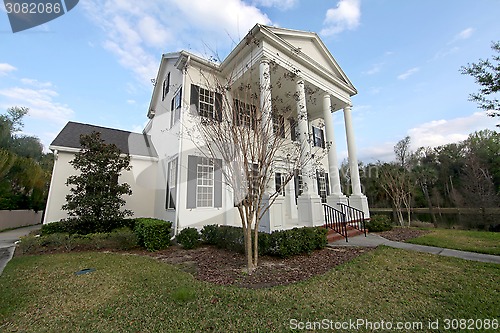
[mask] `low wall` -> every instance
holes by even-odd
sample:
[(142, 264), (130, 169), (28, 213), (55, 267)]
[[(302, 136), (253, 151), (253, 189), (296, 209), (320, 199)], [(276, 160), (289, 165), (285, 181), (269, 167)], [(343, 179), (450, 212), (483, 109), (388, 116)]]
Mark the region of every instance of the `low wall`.
[(33, 225), (41, 223), (43, 212), (37, 212), (30, 210), (0, 210), (0, 230), (15, 228)]

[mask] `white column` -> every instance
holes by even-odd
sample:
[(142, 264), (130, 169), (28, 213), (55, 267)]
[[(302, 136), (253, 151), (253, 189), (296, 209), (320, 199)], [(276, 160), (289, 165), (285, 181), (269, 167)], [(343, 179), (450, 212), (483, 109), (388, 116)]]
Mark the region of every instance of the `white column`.
[(269, 61), (267, 58), (263, 57), (260, 62), (259, 68), (260, 99), (260, 109), (262, 116), (262, 126), (265, 131), (273, 131), (272, 118), (272, 102), (271, 85), (271, 81)]
[(352, 122), (351, 108), (350, 104), (344, 108), (344, 113), (346, 133), (348, 149), (348, 159), (349, 163), (351, 180), (352, 192), (355, 195), (362, 195), (361, 187), (356, 149), (354, 133)]
[(355, 141), (354, 132), (352, 122), (351, 105), (347, 105), (344, 109), (344, 115), (346, 131), (347, 142), (348, 148), (348, 156), (350, 171), (352, 191), (352, 194), (349, 198), (349, 204), (353, 207), (361, 210), (365, 213), (365, 217), (368, 218), (369, 216), (369, 211), (367, 197), (361, 193), (361, 185), (360, 181), (358, 164)]
[(328, 153), (329, 175), (330, 185), (331, 189), (330, 194), (339, 196), (342, 195), (339, 172), (338, 163), (334, 133), (334, 129), (333, 122), (331, 116), (331, 98), (329, 94), (325, 94), (323, 101), (323, 116), (325, 124), (325, 133), (327, 144), (329, 147)]
[(303, 192), (297, 199), (298, 216), (299, 226), (319, 226), (324, 224), (321, 200), (318, 194), (314, 192), (314, 186), (313, 188), (315, 173), (313, 162), (311, 159), (311, 144), (309, 140), (309, 128), (305, 93), (304, 82), (301, 78), (297, 78), (296, 87), (297, 103), (298, 138), (301, 143), (302, 151), (301, 159)]
[(296, 83), (297, 105), (298, 138), (301, 143), (302, 151), (301, 159), (303, 190), (302, 194), (307, 196), (314, 193), (313, 190), (313, 181), (311, 177), (315, 173), (312, 167), (312, 161), (310, 160), (311, 154), (311, 145), (309, 141), (309, 128), (305, 94), (304, 81), (299, 78)]

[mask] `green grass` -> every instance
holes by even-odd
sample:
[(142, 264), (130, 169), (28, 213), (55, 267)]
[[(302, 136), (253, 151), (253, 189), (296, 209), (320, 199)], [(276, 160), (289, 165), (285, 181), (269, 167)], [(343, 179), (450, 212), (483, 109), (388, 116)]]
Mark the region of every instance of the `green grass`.
[(432, 229), (431, 233), (420, 237), (409, 240), (407, 242), (416, 244), (433, 246), (452, 249), (474, 252), (497, 255), (500, 255), (500, 233), (481, 231), (455, 230), (454, 229)]
[[(18, 257), (9, 263), (0, 279), (0, 331), (5, 332), (246, 332), (290, 332), (290, 320), (309, 321), (323, 320), (346, 321), (360, 318), (375, 321), (421, 321), (426, 325), (430, 321), (447, 318), (495, 319), (500, 317), (500, 265), (481, 263), (381, 247), (346, 264), (339, 266), (325, 274), (303, 282), (286, 286), (257, 290), (218, 286), (195, 280), (191, 275), (172, 266), (147, 257), (106, 253), (81, 253)], [(78, 276), (73, 273), (85, 268), (95, 268), (96, 272)], [(355, 332), (370, 331), (361, 328)], [(441, 332), (453, 332), (443, 329), (441, 324)], [(426, 328), (419, 332), (432, 332)]]

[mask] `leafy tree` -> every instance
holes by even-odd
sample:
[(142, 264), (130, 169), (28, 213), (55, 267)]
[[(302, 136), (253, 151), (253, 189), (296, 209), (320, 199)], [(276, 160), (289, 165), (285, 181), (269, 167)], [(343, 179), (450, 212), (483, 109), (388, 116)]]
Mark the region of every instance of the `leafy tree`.
[(492, 42), (491, 48), (495, 52), (499, 54), (493, 55), (492, 60), (486, 59), (487, 60), (480, 59), (478, 63), (473, 63), (466, 66), (462, 66), (460, 70), (462, 74), (466, 74), (472, 76), (475, 80), (476, 83), (480, 85), (479, 93), (470, 94), (470, 100), (478, 103), (479, 107), (489, 112), (490, 117), (500, 117), (500, 102), (498, 98), (494, 97), (500, 89), (500, 41)]
[(20, 135), (18, 133), (23, 129), (23, 117), (28, 114), (29, 109), (24, 107), (13, 107), (8, 109), (5, 114), (0, 115), (0, 209), (28, 209), (41, 210), (45, 207), (45, 203), (48, 192), (48, 186), (52, 169), (53, 159), (51, 154), (44, 154), (42, 145), (37, 137)]
[(131, 195), (132, 191), (127, 183), (119, 183), (119, 177), (122, 171), (127, 171), (131, 169), (129, 155), (122, 156), (121, 151), (113, 144), (107, 144), (101, 139), (100, 133), (94, 132), (88, 135), (82, 135), (80, 139), (81, 149), (70, 163), (80, 174), (68, 177), (66, 185), (71, 186), (70, 193), (66, 197), (67, 202), (62, 208), (68, 211), (70, 217), (76, 218), (83, 232), (106, 232), (114, 228), (124, 217), (132, 215), (131, 210), (120, 210), (125, 202), (121, 195)]

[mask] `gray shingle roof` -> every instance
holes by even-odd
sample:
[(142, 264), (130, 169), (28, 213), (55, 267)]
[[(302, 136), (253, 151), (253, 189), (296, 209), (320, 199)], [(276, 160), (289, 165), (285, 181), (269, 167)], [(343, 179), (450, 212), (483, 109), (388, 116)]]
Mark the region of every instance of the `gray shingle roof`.
[(157, 157), (156, 151), (152, 143), (149, 135), (109, 128), (73, 122), (68, 122), (51, 144), (51, 148), (52, 146), (81, 149), (80, 140), (80, 136), (83, 134), (90, 134), (95, 131), (100, 133), (103, 140), (109, 144), (111, 143), (116, 145), (122, 152), (137, 156), (142, 156)]

